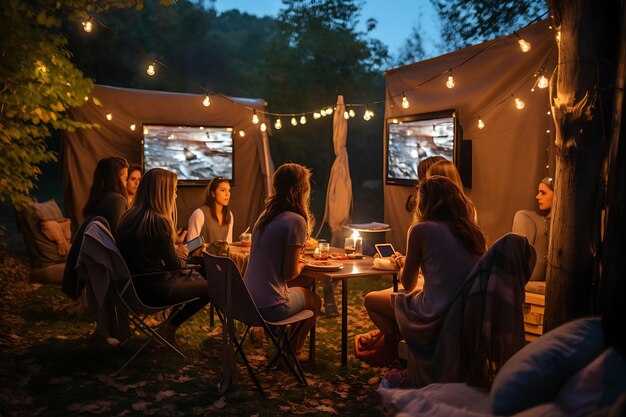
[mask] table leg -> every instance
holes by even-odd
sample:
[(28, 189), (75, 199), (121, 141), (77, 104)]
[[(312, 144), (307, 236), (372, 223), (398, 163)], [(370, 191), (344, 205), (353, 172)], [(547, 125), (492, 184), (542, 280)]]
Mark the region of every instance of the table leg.
[(341, 362), (342, 366), (347, 366), (347, 336), (348, 314), (348, 280), (343, 278), (342, 283), (342, 324), (341, 335), (342, 339), (341, 354)]
[[(310, 341), (309, 348), (309, 366), (313, 368), (315, 365), (315, 354), (316, 332), (316, 322), (314, 322), (312, 328), (311, 326), (309, 341)], [(313, 279), (312, 291), (317, 295), (317, 279)]]
[(393, 292), (397, 293), (398, 291), (398, 287), (399, 283), (398, 279), (398, 275), (397, 273), (393, 273), (392, 275), (393, 291)]

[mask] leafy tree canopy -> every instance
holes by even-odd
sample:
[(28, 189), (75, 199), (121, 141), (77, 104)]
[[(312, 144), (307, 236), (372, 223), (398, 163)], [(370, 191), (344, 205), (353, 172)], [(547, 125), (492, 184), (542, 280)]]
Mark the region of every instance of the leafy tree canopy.
[(66, 114), (68, 108), (80, 106), (93, 87), (93, 83), (72, 62), (70, 53), (67, 48), (67, 38), (58, 30), (64, 20), (76, 21), (89, 19), (89, 14), (105, 10), (110, 7), (142, 7), (141, 1), (102, 0), (48, 0), (28, 1), (11, 0), (3, 3), (0, 13), (0, 80), (2, 92), (0, 99), (0, 153), (2, 157), (0, 164), (0, 202), (10, 201), (17, 205), (23, 204), (40, 173), (39, 164), (56, 160), (56, 155), (47, 149), (46, 140), (51, 135), (51, 129), (63, 129), (71, 131), (78, 128), (87, 128), (92, 126), (69, 119)]
[(511, 0), (507, 1), (495, 0), (431, 0), (442, 22), (442, 52), (447, 52), (482, 42), (489, 39), (509, 34), (546, 14), (548, 9), (545, 0)]

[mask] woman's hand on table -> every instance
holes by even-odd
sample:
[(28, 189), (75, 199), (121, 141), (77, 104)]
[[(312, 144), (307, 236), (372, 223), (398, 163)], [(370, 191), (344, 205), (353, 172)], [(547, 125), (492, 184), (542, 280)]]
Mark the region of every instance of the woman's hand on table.
[(406, 257), (399, 252), (395, 252), (390, 258), (390, 261), (395, 265), (397, 269), (401, 269), (404, 266)]

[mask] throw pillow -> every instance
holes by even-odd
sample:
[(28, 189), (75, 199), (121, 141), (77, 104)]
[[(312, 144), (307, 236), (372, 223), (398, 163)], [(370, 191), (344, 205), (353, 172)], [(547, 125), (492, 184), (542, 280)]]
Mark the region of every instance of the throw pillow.
[(571, 378), (558, 394), (555, 401), (569, 417), (586, 416), (593, 411), (613, 404), (620, 396), (626, 392), (626, 363), (621, 355), (615, 349), (611, 348), (604, 351), (601, 355)]
[(604, 348), (604, 339), (600, 318), (586, 318), (567, 323), (545, 334), (519, 351), (506, 362), (494, 380), (490, 394), (492, 413), (496, 415), (512, 415), (537, 405), (551, 401), (566, 382), (577, 372), (588, 364), (600, 354)]
[(16, 211), (16, 216), (26, 244), (31, 260), (32, 266), (36, 268), (44, 267), (65, 261), (65, 257), (59, 255), (57, 243), (48, 239), (42, 231), (42, 221), (53, 220), (61, 220), (63, 216), (59, 207), (54, 200), (49, 200), (43, 203), (32, 202), (25, 209)]

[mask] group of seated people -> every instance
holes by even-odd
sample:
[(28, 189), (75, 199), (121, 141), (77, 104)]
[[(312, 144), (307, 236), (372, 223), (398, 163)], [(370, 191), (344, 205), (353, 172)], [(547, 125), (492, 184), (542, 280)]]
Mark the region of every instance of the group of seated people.
[[(189, 252), (184, 242), (201, 235), (206, 243), (221, 240), (232, 242), (234, 217), (229, 208), (230, 184), (227, 179), (219, 177), (213, 179), (206, 188), (204, 204), (193, 212), (189, 219), (187, 231), (177, 229), (176, 191), (178, 179), (176, 174), (162, 168), (154, 168), (141, 175), (141, 170), (130, 166), (123, 157), (110, 157), (100, 160), (94, 173), (93, 182), (83, 213), (86, 219), (92, 216), (101, 216), (106, 220), (131, 274), (163, 273), (133, 281), (139, 296), (147, 305), (171, 304), (197, 297), (196, 301), (185, 304), (172, 320), (159, 329), (160, 334), (170, 342), (176, 345), (176, 331), (180, 325), (209, 303), (207, 281), (197, 274), (182, 272), (188, 260)], [(301, 260), (302, 250), (313, 226), (310, 211), (310, 171), (300, 164), (285, 164), (277, 169), (273, 177), (273, 194), (266, 199), (265, 208), (254, 225), (251, 253), (244, 279), (259, 310), (266, 319), (278, 321), (305, 309), (313, 310), (315, 315), (301, 327), (294, 346), (296, 353), (300, 355), (306, 336), (314, 323), (321, 306), (321, 299), (307, 288), (311, 283), (298, 278), (303, 266)]]
[[(174, 271), (185, 267), (189, 253), (183, 242), (201, 235), (207, 243), (222, 239), (232, 243), (233, 215), (229, 208), (230, 185), (227, 179), (216, 177), (207, 186), (204, 204), (193, 212), (188, 222), (188, 232), (177, 230), (176, 190), (178, 180), (176, 174), (156, 167), (142, 174), (139, 167), (131, 167), (123, 157), (108, 157), (98, 163), (84, 213), (85, 217), (97, 215), (104, 217), (132, 274), (162, 272), (162, 274), (134, 281), (139, 295), (147, 304), (173, 303), (198, 296), (196, 301), (186, 304), (169, 324), (160, 329), (161, 335), (174, 344), (177, 327), (209, 303), (206, 279)], [(412, 226), (407, 231), (407, 255), (397, 253), (391, 258), (398, 268), (403, 291), (413, 294), (412, 307), (426, 317), (436, 316), (447, 308), (468, 274), (486, 249), (486, 238), (479, 225), (476, 209), (464, 192), (458, 172), (453, 163), (442, 158), (432, 157), (420, 162), (418, 171), (420, 180), (416, 187)], [(273, 193), (266, 199), (264, 208), (252, 230), (252, 246), (244, 280), (260, 312), (267, 320), (278, 321), (308, 308), (315, 313), (300, 329), (295, 341), (295, 351), (300, 356), (305, 339), (321, 309), (320, 297), (309, 289), (311, 282), (299, 276), (303, 267), (303, 248), (314, 224), (310, 212), (311, 174), (308, 168), (298, 164), (289, 163), (279, 166), (273, 176)], [(358, 348), (365, 351), (363, 359), (374, 365), (386, 365), (396, 356), (399, 336), (391, 290), (367, 293), (365, 306), (373, 322), (379, 330), (363, 335), (356, 341)], [(539, 261), (532, 279), (544, 279), (552, 193), (552, 179), (546, 178), (540, 182), (537, 197), (541, 215), (523, 211), (515, 216), (513, 231), (524, 234), (537, 249)]]

